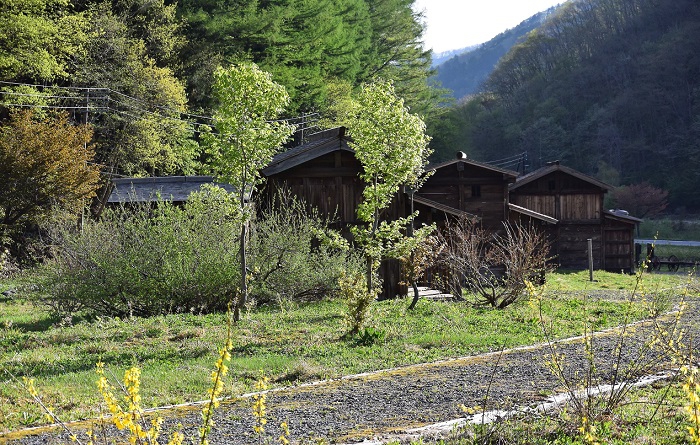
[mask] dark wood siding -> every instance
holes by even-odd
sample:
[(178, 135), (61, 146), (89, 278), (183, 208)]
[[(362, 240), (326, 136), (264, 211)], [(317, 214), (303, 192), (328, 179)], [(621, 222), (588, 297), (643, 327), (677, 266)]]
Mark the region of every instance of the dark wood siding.
[[(269, 176), (262, 197), (269, 202), (277, 191), (284, 190), (303, 200), (308, 207), (316, 209), (321, 215), (334, 222), (333, 226), (341, 231), (344, 236), (351, 240), (350, 227), (359, 223), (356, 213), (357, 208), (361, 201), (364, 184), (360, 179), (361, 165), (352, 152), (339, 150), (310, 159), (297, 166)], [(382, 298), (392, 298), (397, 295), (406, 294), (406, 287), (400, 284), (400, 263), (396, 260), (384, 260), (380, 268), (380, 275), (383, 281)], [(404, 193), (399, 193), (392, 202), (389, 208), (382, 213), (382, 219), (391, 220), (406, 216), (406, 199)]]
[(458, 162), (438, 168), (417, 193), (417, 195), (479, 217), (483, 226), (490, 229), (499, 229), (507, 217), (507, 194), (509, 178), (500, 172), (465, 162)]
[(602, 269), (604, 265), (601, 228), (601, 224), (578, 224), (560, 223), (558, 226), (553, 252), (558, 257), (554, 260), (562, 269), (584, 269), (588, 268), (588, 239), (592, 239), (593, 251), (593, 265), (595, 269)]
[(324, 216), (336, 221), (341, 226), (351, 225), (357, 222), (356, 211), (357, 205), (361, 202), (363, 185), (358, 175), (361, 170), (361, 166), (352, 153), (337, 151), (306, 162), (299, 166), (268, 177), (265, 194), (269, 197), (277, 191), (283, 189), (289, 190), (293, 195), (303, 199), (308, 206), (316, 209)]
[(536, 212), (556, 218), (559, 222), (552, 232), (553, 240), (552, 253), (556, 255), (556, 261), (562, 268), (573, 269), (583, 269), (588, 267), (588, 252), (587, 239), (593, 239), (593, 256), (594, 268), (615, 271), (634, 269), (633, 244), (634, 222), (626, 221), (610, 218), (603, 208), (603, 200), (606, 190), (605, 185), (592, 178), (587, 181), (585, 176), (570, 169), (563, 171), (558, 166), (546, 168), (553, 170), (531, 180), (526, 178), (511, 191), (510, 198), (512, 203)]
[(621, 221), (606, 217), (604, 227), (604, 249), (605, 264), (604, 268), (609, 271), (616, 272), (624, 271), (630, 273), (634, 271), (634, 231), (635, 225), (632, 223)]

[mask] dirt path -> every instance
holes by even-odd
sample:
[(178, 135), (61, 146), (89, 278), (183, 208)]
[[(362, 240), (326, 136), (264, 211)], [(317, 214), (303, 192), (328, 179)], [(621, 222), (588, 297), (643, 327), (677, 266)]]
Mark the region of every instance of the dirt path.
[[(507, 351), (377, 372), (314, 384), (278, 389), (267, 394), (268, 422), (266, 432), (273, 443), (279, 435), (279, 422), (287, 421), (294, 442), (323, 437), (332, 443), (346, 443), (395, 437), (415, 428), (463, 417), (460, 405), (471, 407), (485, 405), (488, 410), (533, 406), (547, 399), (549, 395), (566, 391), (559, 380), (553, 376), (545, 363), (551, 351), (547, 345), (537, 345)], [(254, 444), (250, 399), (244, 398), (223, 403), (217, 412), (210, 444)], [(616, 330), (596, 334), (593, 344), (600, 383), (610, 383), (617, 344), (620, 337)], [(645, 350), (645, 344), (655, 333), (652, 321), (629, 326), (621, 357), (622, 366), (636, 362)], [(198, 428), (201, 423), (200, 406), (180, 408), (159, 412), (166, 420), (163, 427), (164, 436), (177, 425), (181, 425), (187, 437), (197, 437)], [(566, 357), (565, 375), (570, 376), (586, 367), (584, 348), (580, 338), (557, 343), (556, 352)], [(700, 329), (700, 304), (692, 302), (684, 313), (681, 323), (689, 334), (697, 337)], [(648, 352), (637, 374), (649, 374), (670, 366), (661, 354)], [(69, 443), (66, 435), (43, 433), (22, 438), (18, 443), (29, 444)]]

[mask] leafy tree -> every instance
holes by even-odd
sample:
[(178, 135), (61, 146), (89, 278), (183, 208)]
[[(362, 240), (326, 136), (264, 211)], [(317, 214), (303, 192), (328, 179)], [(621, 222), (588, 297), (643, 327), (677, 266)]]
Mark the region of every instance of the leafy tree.
[(653, 186), (646, 181), (641, 183), (618, 187), (612, 191), (612, 198), (616, 207), (627, 211), (632, 215), (639, 218), (652, 218), (659, 215), (664, 211), (668, 204), (668, 191)]
[[(167, 59), (172, 57), (171, 48), (148, 40), (178, 40), (177, 34), (169, 34), (173, 26), (165, 26), (158, 32), (159, 38), (138, 32), (139, 27), (133, 21), (151, 23), (150, 19), (137, 20), (129, 7), (115, 12), (110, 4), (100, 3), (89, 8), (86, 12), (90, 18), (90, 32), (92, 37), (85, 46), (85, 51), (76, 56), (76, 72), (72, 79), (72, 85), (83, 87), (97, 86), (112, 89), (122, 94), (111, 93), (101, 105), (109, 107), (109, 112), (90, 114), (90, 122), (95, 126), (95, 138), (98, 162), (112, 167), (128, 175), (157, 175), (193, 172), (197, 166), (193, 161), (199, 149), (191, 138), (192, 134), (188, 124), (181, 119), (181, 114), (187, 110), (184, 84), (176, 78), (172, 70), (157, 63), (157, 59)], [(153, 9), (157, 10), (158, 2), (154, 2)]]
[(420, 184), (430, 151), (427, 146), (429, 139), (425, 134), (425, 125), (420, 117), (410, 113), (403, 100), (397, 96), (391, 82), (379, 80), (373, 83), (364, 85), (358, 95), (355, 112), (350, 120), (351, 147), (355, 150), (355, 155), (363, 167), (360, 177), (366, 185), (363, 191), (363, 200), (357, 207), (358, 219), (367, 224), (351, 228), (356, 241), (362, 248), (366, 262), (366, 278), (368, 292), (374, 292), (376, 287), (374, 278), (381, 258), (405, 256), (433, 227), (420, 229), (414, 234), (415, 238), (407, 238), (404, 231), (411, 223), (415, 215), (391, 221), (384, 220), (381, 213), (389, 207), (402, 185), (416, 187)]
[(99, 168), (91, 164), (94, 154), (92, 147), (88, 145), (93, 132), (87, 127), (70, 125), (66, 115), (55, 115), (39, 121), (34, 111), (15, 111), (8, 122), (0, 128), (0, 220), (0, 232), (42, 222), (51, 212), (55, 205), (71, 211), (78, 211), (88, 198), (94, 195), (99, 178)]
[(0, 78), (35, 82), (44, 81), (52, 81), (65, 78), (69, 75), (69, 64), (74, 54), (78, 53), (86, 37), (85, 30), (86, 20), (83, 15), (71, 12), (66, 0), (19, 0), (0, 2)]
[(260, 2), (252, 0), (197, 1), (184, 0), (179, 3), (179, 12), (189, 22), (187, 55), (193, 62), (186, 67), (192, 97), (197, 105), (207, 107), (209, 100), (207, 78), (204, 74), (213, 70), (212, 61), (251, 61), (272, 74), (275, 80), (285, 86), (291, 98), (289, 108), (295, 111), (313, 108), (326, 96), (326, 79), (335, 78), (347, 80), (356, 85), (365, 65), (365, 55), (369, 53), (370, 25), (368, 8), (365, 0), (285, 0), (274, 2)]
[(211, 159), (211, 166), (218, 180), (235, 186), (238, 206), (243, 219), (241, 231), (239, 250), (241, 273), (241, 293), (234, 308), (234, 320), (240, 320), (240, 310), (247, 303), (248, 292), (246, 255), (248, 222), (253, 215), (247, 203), (249, 196), (253, 189), (264, 181), (259, 171), (268, 164), (283, 142), (292, 134), (294, 127), (283, 121), (275, 121), (289, 102), (289, 98), (284, 87), (274, 82), (270, 74), (260, 70), (257, 65), (252, 63), (224, 68), (220, 68), (215, 72), (214, 91), (218, 104), (214, 117), (215, 133), (205, 135), (205, 140)]

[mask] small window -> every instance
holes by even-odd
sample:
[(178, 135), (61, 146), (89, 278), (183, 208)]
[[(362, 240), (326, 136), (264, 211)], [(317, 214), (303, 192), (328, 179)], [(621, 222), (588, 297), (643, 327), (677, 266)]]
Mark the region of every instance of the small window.
[(471, 196), (474, 197), (481, 197), (481, 186), (479, 185), (472, 185), (471, 188)]
[(549, 180), (548, 183), (548, 190), (550, 191), (554, 191), (556, 188), (556, 184), (554, 180)]

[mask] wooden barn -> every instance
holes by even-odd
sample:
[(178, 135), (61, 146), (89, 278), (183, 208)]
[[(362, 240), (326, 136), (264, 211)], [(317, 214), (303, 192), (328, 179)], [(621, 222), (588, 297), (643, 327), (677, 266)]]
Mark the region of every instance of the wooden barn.
[(619, 212), (608, 211), (604, 209), (604, 196), (610, 187), (606, 184), (572, 169), (553, 162), (535, 171), (520, 177), (510, 187), (510, 196), (509, 203), (513, 206), (553, 218), (557, 222), (547, 226), (546, 230), (552, 242), (552, 254), (556, 256), (555, 260), (559, 267), (570, 269), (584, 269), (588, 267), (587, 239), (592, 239), (594, 268), (615, 271), (634, 271), (634, 229), (641, 220)]
[(356, 159), (345, 134), (345, 128), (339, 127), (311, 135), (304, 144), (297, 146), (275, 156), (267, 167), (261, 171), (267, 182), (261, 193), (263, 200), (270, 199), (280, 190), (286, 190), (303, 199), (308, 206), (318, 209), (321, 214), (334, 220), (339, 228), (344, 229), (357, 223), (356, 209), (362, 198), (363, 183), (358, 176), (362, 168), (360, 162)]
[(428, 167), (428, 171), (433, 172), (422, 187), (414, 193), (414, 206), (420, 213), (417, 222), (429, 224), (435, 222), (440, 226), (451, 215), (469, 214), (478, 218), (485, 229), (500, 230), (503, 222), (508, 218), (508, 186), (516, 181), (517, 173), (470, 160), (463, 152), (458, 152), (455, 159)]
[[(278, 191), (284, 190), (300, 198), (310, 207), (317, 209), (321, 215), (334, 222), (333, 226), (340, 230), (346, 236), (350, 236), (349, 227), (359, 223), (356, 213), (357, 206), (361, 202), (364, 184), (359, 177), (362, 167), (354, 155), (354, 150), (350, 148), (344, 126), (312, 134), (304, 144), (297, 146), (275, 156), (268, 166), (261, 171), (266, 180), (265, 188), (259, 193), (263, 202), (270, 202)], [(392, 298), (397, 295), (406, 293), (406, 287), (400, 284), (400, 266), (397, 260), (387, 260), (382, 262), (380, 275), (383, 280), (382, 298)], [(393, 220), (406, 215), (406, 195), (400, 192), (395, 198), (391, 206), (382, 215), (382, 219)]]

